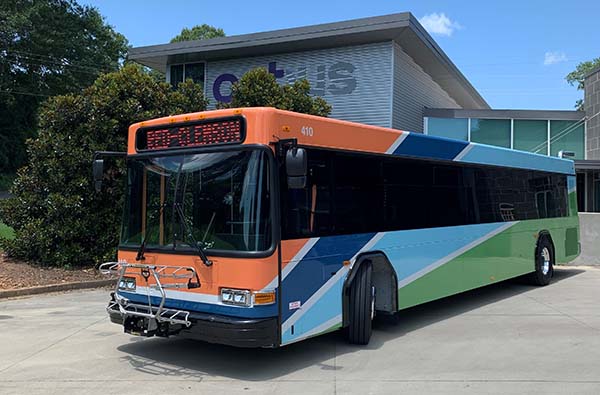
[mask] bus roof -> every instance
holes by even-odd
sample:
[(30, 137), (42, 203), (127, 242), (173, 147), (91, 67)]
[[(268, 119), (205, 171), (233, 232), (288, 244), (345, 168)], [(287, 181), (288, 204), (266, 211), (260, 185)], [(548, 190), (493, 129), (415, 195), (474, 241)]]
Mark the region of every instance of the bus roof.
[(137, 123), (130, 127), (129, 136), (128, 153), (135, 154), (135, 138), (137, 128), (162, 125), (166, 126), (235, 116), (243, 116), (247, 123), (247, 131), (243, 144), (269, 144), (281, 139), (297, 139), (299, 145), (407, 157), (527, 169), (575, 175), (574, 162), (570, 160), (494, 146), (427, 135), (421, 133), (398, 130), (303, 114), (271, 108), (256, 108), (225, 109), (173, 116)]

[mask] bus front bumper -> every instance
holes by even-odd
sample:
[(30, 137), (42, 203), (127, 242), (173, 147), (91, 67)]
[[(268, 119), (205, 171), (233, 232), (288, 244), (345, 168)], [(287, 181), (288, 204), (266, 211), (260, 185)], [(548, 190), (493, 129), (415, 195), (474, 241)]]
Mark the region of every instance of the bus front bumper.
[(156, 336), (167, 337), (173, 335), (180, 335), (187, 338), (238, 347), (259, 348), (257, 347), (270, 348), (279, 346), (278, 321), (277, 317), (252, 319), (194, 312), (189, 312), (187, 319), (188, 325), (168, 322), (151, 323), (149, 318), (143, 316), (124, 313), (112, 300), (107, 309), (111, 322), (122, 325), (125, 333), (147, 337)]

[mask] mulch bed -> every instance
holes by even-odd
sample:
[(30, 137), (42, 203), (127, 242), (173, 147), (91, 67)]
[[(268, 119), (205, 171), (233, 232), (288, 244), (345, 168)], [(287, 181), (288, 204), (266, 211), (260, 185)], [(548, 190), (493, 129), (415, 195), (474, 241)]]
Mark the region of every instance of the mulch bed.
[(67, 283), (102, 280), (109, 278), (101, 274), (94, 268), (69, 270), (65, 269), (44, 267), (14, 260), (0, 255), (0, 290), (16, 289)]

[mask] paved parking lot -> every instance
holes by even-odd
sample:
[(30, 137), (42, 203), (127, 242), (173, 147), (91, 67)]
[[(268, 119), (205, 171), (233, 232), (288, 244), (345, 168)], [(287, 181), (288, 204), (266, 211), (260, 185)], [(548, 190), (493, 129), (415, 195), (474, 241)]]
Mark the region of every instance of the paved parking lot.
[(570, 268), (557, 269), (555, 283), (547, 287), (537, 288), (513, 282), (503, 283), (449, 298), (403, 312), (396, 323), (388, 320), (378, 322), (369, 347), (347, 346), (340, 334), (334, 333), (279, 349), (246, 350), (181, 339), (143, 339), (123, 334), (119, 326), (110, 323), (104, 313), (108, 290), (98, 290), (39, 296), (0, 302), (0, 394), (72, 393), (103, 394), (206, 393), (211, 390), (226, 393), (463, 393), (600, 393), (600, 268)]

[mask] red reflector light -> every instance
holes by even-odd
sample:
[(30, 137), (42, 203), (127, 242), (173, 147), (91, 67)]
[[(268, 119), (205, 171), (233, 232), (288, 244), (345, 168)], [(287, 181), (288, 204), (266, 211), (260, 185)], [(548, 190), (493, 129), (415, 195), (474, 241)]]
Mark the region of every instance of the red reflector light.
[(136, 138), (136, 149), (140, 151), (161, 150), (179, 148), (194, 147), (236, 143), (240, 143), (244, 140), (245, 134), (245, 123), (243, 117), (230, 117), (217, 119), (197, 121), (180, 124), (165, 125), (154, 127), (142, 128), (137, 131)]

